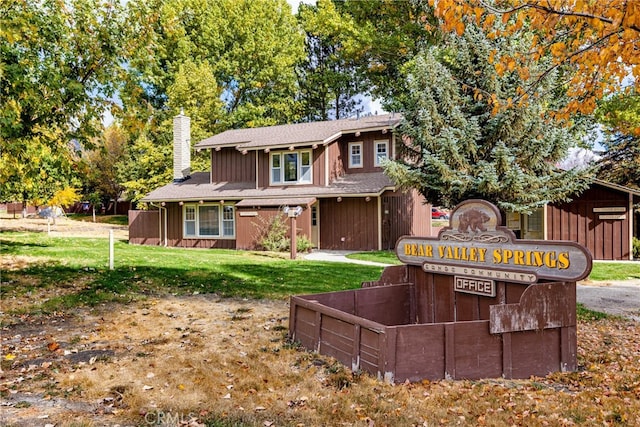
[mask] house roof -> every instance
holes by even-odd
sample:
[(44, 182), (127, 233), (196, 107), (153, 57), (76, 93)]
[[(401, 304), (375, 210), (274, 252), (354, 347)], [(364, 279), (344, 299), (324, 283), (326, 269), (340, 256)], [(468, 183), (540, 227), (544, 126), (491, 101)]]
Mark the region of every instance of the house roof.
[(249, 199), (284, 199), (318, 197), (359, 196), (377, 196), (386, 190), (395, 188), (393, 182), (382, 172), (348, 174), (337, 179), (329, 186), (292, 185), (279, 187), (255, 188), (255, 182), (209, 182), (210, 176), (208, 172), (197, 172), (192, 174), (190, 179), (180, 182), (174, 182), (154, 190), (145, 196), (141, 201), (146, 202), (153, 202), (225, 200), (229, 201)]
[(594, 182), (595, 183), (605, 187), (626, 193), (632, 195), (634, 199), (634, 203), (638, 203), (638, 198), (640, 198), (640, 190), (633, 188), (612, 183), (599, 179), (595, 179)]
[(194, 146), (198, 149), (209, 148), (234, 147), (239, 150), (252, 150), (276, 147), (305, 146), (316, 144), (326, 144), (345, 134), (396, 128), (402, 115), (393, 113), (391, 114), (379, 115), (328, 121), (292, 124), (264, 127), (228, 130), (200, 141)]

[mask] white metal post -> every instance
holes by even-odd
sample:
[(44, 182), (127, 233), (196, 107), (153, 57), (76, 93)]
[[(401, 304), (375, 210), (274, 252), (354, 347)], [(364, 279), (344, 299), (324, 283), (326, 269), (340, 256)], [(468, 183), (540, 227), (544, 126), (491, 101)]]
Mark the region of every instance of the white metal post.
[(114, 237), (113, 230), (109, 230), (109, 269), (112, 270), (114, 269)]

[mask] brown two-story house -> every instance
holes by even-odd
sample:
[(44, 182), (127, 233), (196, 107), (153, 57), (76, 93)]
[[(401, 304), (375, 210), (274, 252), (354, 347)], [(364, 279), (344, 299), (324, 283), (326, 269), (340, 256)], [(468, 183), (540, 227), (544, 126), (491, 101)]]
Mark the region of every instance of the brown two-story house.
[(400, 192), (383, 172), (382, 163), (396, 155), (396, 142), (393, 130), (399, 124), (400, 116), (392, 114), (330, 121), (230, 130), (198, 142), (195, 149), (210, 151), (211, 166), (209, 172), (190, 172), (189, 118), (181, 114), (174, 118), (174, 182), (153, 191), (143, 198), (155, 211), (133, 211), (130, 215), (130, 243), (189, 247), (255, 249), (268, 221), (286, 207), (303, 209), (296, 222), (298, 235), (303, 235), (310, 239), (315, 247), (323, 249), (368, 250), (392, 249), (399, 237), (406, 234), (429, 235), (431, 231), (431, 208), (416, 191)]

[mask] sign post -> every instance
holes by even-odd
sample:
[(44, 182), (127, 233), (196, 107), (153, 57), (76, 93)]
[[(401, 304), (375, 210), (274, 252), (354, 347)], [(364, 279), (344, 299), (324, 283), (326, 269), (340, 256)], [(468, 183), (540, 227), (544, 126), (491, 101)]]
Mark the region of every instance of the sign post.
[(302, 213), (303, 209), (300, 205), (294, 208), (287, 206), (283, 207), (283, 212), (289, 216), (290, 220), (290, 240), (290, 259), (295, 260), (297, 256), (297, 217)]

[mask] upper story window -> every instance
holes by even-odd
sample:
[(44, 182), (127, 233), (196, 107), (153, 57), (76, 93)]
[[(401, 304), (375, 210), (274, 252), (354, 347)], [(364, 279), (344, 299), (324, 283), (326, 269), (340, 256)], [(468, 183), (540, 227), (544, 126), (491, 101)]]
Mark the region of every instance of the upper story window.
[(374, 141), (374, 156), (375, 166), (381, 166), (384, 160), (389, 159), (389, 154), (388, 150), (389, 144), (387, 139), (382, 141)]
[(312, 183), (312, 154), (309, 149), (304, 151), (298, 151), (271, 153), (271, 174), (270, 176), (271, 184), (304, 183)]
[(235, 238), (235, 209), (232, 205), (209, 204), (185, 204), (183, 208), (183, 213), (184, 223), (183, 234), (185, 238), (191, 237), (198, 238)]
[(362, 145), (361, 141), (356, 143), (351, 143), (348, 145), (349, 155), (349, 168), (359, 168), (363, 167), (362, 149)]

